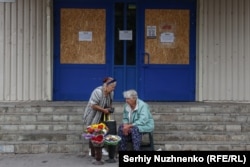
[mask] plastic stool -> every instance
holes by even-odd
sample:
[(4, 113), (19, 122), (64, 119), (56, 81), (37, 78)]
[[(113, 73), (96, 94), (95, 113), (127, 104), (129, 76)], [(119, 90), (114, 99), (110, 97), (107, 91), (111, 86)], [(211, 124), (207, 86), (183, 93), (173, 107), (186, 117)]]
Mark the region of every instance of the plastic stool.
[(142, 136), (148, 135), (148, 137), (149, 141), (146, 143), (142, 141), (142, 143), (140, 147), (141, 151), (154, 151), (154, 143), (153, 136), (153, 132), (146, 132), (142, 134), (144, 135)]

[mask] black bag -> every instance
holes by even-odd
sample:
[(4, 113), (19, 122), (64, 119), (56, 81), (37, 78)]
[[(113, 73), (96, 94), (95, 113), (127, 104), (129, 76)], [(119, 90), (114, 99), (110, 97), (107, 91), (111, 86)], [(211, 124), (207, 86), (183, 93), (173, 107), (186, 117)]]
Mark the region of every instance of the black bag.
[(105, 122), (105, 123), (109, 130), (108, 129), (108, 134), (112, 135), (116, 135), (117, 133), (116, 121), (114, 120), (108, 120), (106, 121)]
[[(108, 117), (104, 117), (104, 122), (108, 128), (108, 133), (106, 134), (111, 135), (117, 135), (117, 131), (116, 122), (115, 120), (111, 120), (110, 117), (110, 115), (106, 116)], [(107, 148), (108, 146), (109, 159), (105, 161), (107, 162), (110, 163), (113, 163), (117, 161), (114, 159), (117, 152), (116, 151), (117, 147), (112, 145), (108, 145)], [(114, 112), (114, 108), (111, 109), (113, 110), (109, 113), (113, 113)]]
[(108, 134), (112, 135), (116, 135), (117, 133), (116, 121), (115, 120), (111, 120), (110, 115), (114, 113), (114, 108), (110, 107), (112, 108), (109, 108), (107, 107), (110, 113), (109, 115), (104, 115), (104, 122), (108, 128), (109, 130), (108, 129)]

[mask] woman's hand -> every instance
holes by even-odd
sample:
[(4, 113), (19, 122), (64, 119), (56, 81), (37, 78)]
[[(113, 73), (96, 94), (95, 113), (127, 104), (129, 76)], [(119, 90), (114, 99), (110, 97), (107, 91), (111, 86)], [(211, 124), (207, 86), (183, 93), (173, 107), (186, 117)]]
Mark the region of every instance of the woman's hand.
[(133, 127), (129, 124), (124, 124), (123, 127), (123, 133), (126, 137), (130, 132), (130, 128)]
[(109, 108), (105, 108), (103, 111), (104, 114), (110, 114), (109, 110), (107, 109)]

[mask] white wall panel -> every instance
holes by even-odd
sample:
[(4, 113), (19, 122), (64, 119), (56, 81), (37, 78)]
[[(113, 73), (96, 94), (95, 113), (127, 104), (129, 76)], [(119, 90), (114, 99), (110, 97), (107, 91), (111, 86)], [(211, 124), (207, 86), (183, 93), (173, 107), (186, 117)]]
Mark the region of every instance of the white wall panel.
[[(10, 55), (10, 75), (10, 90), (9, 88), (10, 95), (9, 99), (16, 99), (17, 91), (17, 62), (18, 64), (17, 57), (17, 48), (16, 50), (17, 44), (17, 33), (16, 28), (17, 24), (16, 20), (17, 10), (12, 10), (11, 13), (13, 13), (9, 16), (11, 16), (10, 29), (11, 30), (10, 35)], [(13, 9), (16, 8), (16, 3), (9, 3), (11, 4), (11, 8), (9, 9)]]
[(4, 3), (0, 2), (0, 67), (0, 101), (44, 100), (51, 100), (51, 64), (51, 53), (51, 28), (48, 28), (47, 23), (50, 27), (51, 17), (50, 17), (52, 8), (50, 0), (18, 0), (12, 3), (8, 2)]
[(24, 45), (23, 41), (24, 37), (24, 17), (23, 19), (24, 13), (24, 5), (23, 1), (17, 1), (17, 3), (16, 3), (18, 7), (17, 14), (17, 56), (17, 63), (18, 61), (17, 68), (17, 84), (19, 85), (17, 91), (16, 99), (24, 99), (23, 92), (24, 92), (23, 87), (24, 77), (23, 79), (24, 63)]
[(250, 83), (250, 54), (249, 50), (250, 46), (250, 31), (249, 27), (250, 17), (250, 7), (249, 0), (200, 0), (198, 4), (199, 22), (198, 26), (199, 28), (199, 49), (198, 53), (199, 59), (199, 77), (198, 95), (197, 99), (200, 101), (241, 101), (250, 102), (250, 91), (249, 87)]
[(2, 3), (0, 3), (0, 99), (4, 99), (4, 16), (3, 18), (4, 14), (4, 4)]
[(23, 15), (24, 19), (23, 31), (24, 35), (23, 46), (24, 47), (23, 54), (23, 77), (24, 79), (22, 84), (23, 92), (23, 99), (29, 99), (30, 91), (31, 90), (30, 87), (31, 80), (30, 75), (30, 54), (30, 42), (31, 44), (30, 37), (30, 26), (31, 28), (30, 21), (30, 11), (31, 9), (30, 4), (30, 0), (25, 0), (23, 1), (24, 5), (24, 11)]
[[(249, 8), (250, 4), (250, 1), (246, 1), (244, 7), (245, 16), (244, 17), (245, 24), (244, 31), (244, 43), (250, 45), (250, 12)], [(244, 62), (244, 73), (245, 79), (246, 81), (250, 81), (250, 51), (250, 47), (244, 47), (244, 51), (243, 49), (245, 61)], [(244, 99), (248, 99), (249, 97), (250, 87), (250, 83), (245, 82), (244, 85), (245, 92), (244, 97)]]
[(12, 37), (11, 30), (11, 11), (12, 3), (6, 3), (4, 13), (4, 31), (5, 29), (4, 38), (4, 54), (6, 55), (4, 61), (4, 70), (5, 68), (4, 75), (4, 96), (6, 99), (10, 99), (11, 81), (11, 35)]

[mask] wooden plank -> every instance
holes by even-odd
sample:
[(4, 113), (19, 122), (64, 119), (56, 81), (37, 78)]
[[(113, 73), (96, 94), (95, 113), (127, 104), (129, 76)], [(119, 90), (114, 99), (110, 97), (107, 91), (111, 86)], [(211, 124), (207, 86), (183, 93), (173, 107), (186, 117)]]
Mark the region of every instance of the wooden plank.
[[(150, 64), (189, 64), (189, 32), (190, 28), (189, 24), (190, 16), (189, 10), (183, 10), (161, 9), (162, 10), (156, 9), (146, 9), (145, 18), (146, 18), (145, 23), (145, 28), (148, 26), (157, 26), (157, 37), (152, 39), (147, 37), (145, 32), (145, 51), (150, 54)], [(164, 33), (174, 33), (174, 42), (161, 42), (161, 35)], [(145, 63), (147, 63), (146, 61), (145, 59)]]
[[(61, 55), (60, 59), (61, 63), (78, 64), (105, 64), (105, 54), (106, 32), (106, 15), (104, 9), (61, 9), (61, 52), (60, 50)], [(85, 31), (92, 32), (92, 41), (79, 41), (79, 31)]]

